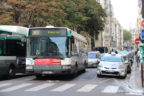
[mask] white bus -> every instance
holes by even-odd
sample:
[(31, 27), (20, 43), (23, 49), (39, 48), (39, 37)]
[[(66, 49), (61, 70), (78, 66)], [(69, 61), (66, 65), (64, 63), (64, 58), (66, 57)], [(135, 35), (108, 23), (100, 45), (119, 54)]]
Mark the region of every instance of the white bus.
[(0, 76), (3, 77), (3, 76), (9, 78), (14, 77), (16, 73), (25, 73), (25, 65), (26, 67), (25, 63), (26, 49), (26, 42), (24, 42), (24, 40), (28, 34), (28, 28), (20, 26), (14, 26), (4, 25), (0, 25)]
[(85, 71), (85, 68), (87, 64), (87, 41), (85, 37), (75, 32), (68, 28), (62, 27), (58, 27), (48, 28), (44, 27), (38, 28), (34, 27), (36, 28), (30, 28), (29, 33), (29, 35), (27, 39), (27, 48), (26, 67), (26, 71), (29, 73), (33, 73), (35, 74), (37, 78), (41, 78), (43, 75), (56, 74), (75, 74), (79, 71)]

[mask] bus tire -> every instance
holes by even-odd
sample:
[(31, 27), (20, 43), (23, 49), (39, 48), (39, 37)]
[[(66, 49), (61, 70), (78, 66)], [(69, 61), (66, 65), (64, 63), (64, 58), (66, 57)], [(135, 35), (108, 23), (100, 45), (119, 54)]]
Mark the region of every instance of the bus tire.
[(83, 68), (82, 73), (85, 73), (86, 72), (86, 68), (87, 64), (85, 60), (84, 66), (84, 70)]
[(42, 77), (42, 74), (38, 74), (36, 75), (35, 75), (37, 79), (42, 79), (43, 75)]
[(13, 78), (14, 78), (16, 74), (15, 69), (15, 67), (14, 66), (10, 66), (8, 70), (8, 74), (7, 77), (8, 79)]

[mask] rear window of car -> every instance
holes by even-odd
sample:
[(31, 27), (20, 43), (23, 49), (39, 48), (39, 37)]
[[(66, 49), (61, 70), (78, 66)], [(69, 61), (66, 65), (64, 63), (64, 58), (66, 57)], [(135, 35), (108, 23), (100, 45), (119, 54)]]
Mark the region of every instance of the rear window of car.
[(122, 58), (117, 56), (104, 56), (100, 59), (103, 61), (116, 62), (122, 62)]
[(95, 53), (88, 53), (88, 58), (96, 58), (97, 56), (97, 54)]

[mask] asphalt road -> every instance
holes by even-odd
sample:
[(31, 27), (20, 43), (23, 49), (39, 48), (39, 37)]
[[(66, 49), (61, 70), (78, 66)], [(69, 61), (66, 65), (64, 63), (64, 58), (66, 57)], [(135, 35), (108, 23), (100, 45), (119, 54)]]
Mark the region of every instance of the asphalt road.
[(130, 75), (129, 73), (126, 79), (122, 79), (115, 77), (108, 77), (106, 76), (99, 78), (96, 76), (96, 68), (88, 68), (85, 73), (81, 73), (76, 76), (77, 77), (65, 76), (51, 76), (45, 77), (39, 80), (34, 77), (36, 76), (27, 76), (19, 75), (15, 78), (10, 80), (0, 80), (0, 96), (142, 96), (142, 94), (136, 93), (131, 90), (128, 85)]

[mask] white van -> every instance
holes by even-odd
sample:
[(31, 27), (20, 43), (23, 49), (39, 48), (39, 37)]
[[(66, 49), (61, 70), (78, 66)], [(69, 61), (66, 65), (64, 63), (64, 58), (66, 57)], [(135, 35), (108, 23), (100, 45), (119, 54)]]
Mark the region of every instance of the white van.
[(101, 56), (99, 51), (90, 51), (92, 52), (88, 52), (88, 67), (97, 67), (98, 63), (99, 64), (101, 57)]

